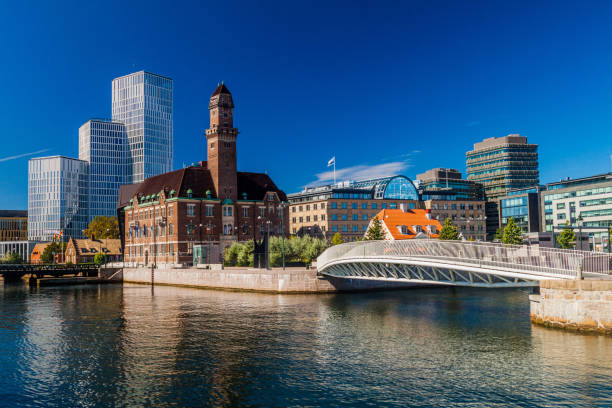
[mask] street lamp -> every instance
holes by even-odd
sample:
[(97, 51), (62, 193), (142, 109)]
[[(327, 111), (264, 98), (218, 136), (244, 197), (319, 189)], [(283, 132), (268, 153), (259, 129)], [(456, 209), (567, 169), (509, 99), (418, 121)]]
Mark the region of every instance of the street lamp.
[(284, 210), (286, 206), (285, 202), (281, 202), (278, 208), (281, 215), (281, 239), (282, 247), (281, 245), (282, 251), (282, 269), (285, 270), (285, 260), (284, 239)]
[(582, 214), (579, 214), (576, 220), (577, 224), (579, 228), (579, 236), (580, 246), (580, 250), (583, 250), (583, 241), (581, 233), (583, 224), (583, 219), (581, 215)]
[(271, 269), (270, 260), (270, 227), (271, 221), (269, 220), (266, 221), (267, 227), (267, 252), (267, 269), (269, 270)]

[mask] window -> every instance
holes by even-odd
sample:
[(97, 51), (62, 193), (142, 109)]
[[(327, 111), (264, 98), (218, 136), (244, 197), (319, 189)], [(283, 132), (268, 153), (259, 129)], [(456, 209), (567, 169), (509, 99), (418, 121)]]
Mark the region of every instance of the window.
[(358, 207), (358, 203), (354, 202), (352, 204), (352, 209), (357, 209)]
[(302, 212), (303, 210), (303, 206), (299, 206), (299, 211)]
[(331, 208), (333, 209), (337, 209), (337, 202), (332, 202), (331, 204)]
[[(264, 207), (258, 207), (258, 213), (259, 217), (260, 217), (264, 218), (266, 215), (266, 208)], [(301, 209), (300, 210), (301, 212)]]
[(168, 234), (171, 235), (173, 234), (173, 225), (171, 222), (168, 226)]
[(565, 208), (565, 203), (557, 203), (557, 209), (565, 209), (566, 207)]
[(268, 201), (274, 201), (274, 193), (269, 193), (268, 196)]
[(306, 222), (310, 222), (310, 216), (306, 216)]
[(325, 209), (325, 203), (321, 203), (321, 209)]
[(242, 217), (247, 218), (245, 217), (249, 217), (249, 207), (242, 207)]
[(168, 216), (171, 217), (173, 216), (173, 206), (171, 205), (169, 206), (168, 207)]
[(342, 202), (341, 204), (341, 208), (343, 209), (347, 209), (348, 207), (348, 203), (346, 202)]
[(348, 219), (348, 214), (345, 213), (341, 215), (342, 222), (343, 221), (347, 221)]
[(381, 209), (386, 209), (387, 207), (387, 203), (382, 203), (381, 205)]
[(212, 205), (206, 205), (205, 210), (205, 216), (209, 217), (213, 217), (214, 215), (214, 206)]
[(352, 219), (353, 221), (357, 221), (358, 219), (358, 214), (352, 214)]
[(292, 223), (296, 223), (296, 217), (292, 217)]
[(338, 219), (338, 214), (332, 214), (331, 216), (331, 220), (333, 221), (337, 221)]
[(377, 209), (377, 203), (372, 203), (371, 206), (372, 209)]
[(232, 207), (230, 206), (224, 206), (223, 209), (223, 216), (228, 216), (228, 217), (232, 216)]
[(368, 219), (368, 215), (366, 214), (362, 214), (362, 219), (363, 221), (367, 221)]
[(353, 225), (352, 227), (352, 231), (353, 233), (357, 233), (359, 232), (358, 225)]
[(317, 204), (316, 202), (314, 205), (313, 203), (313, 210), (317, 210), (318, 205)]
[(558, 215), (557, 213), (557, 218), (558, 220), (562, 220), (566, 219), (566, 214), (564, 213), (559, 213)]
[(451, 207), (452, 210), (457, 210), (457, 205), (456, 204), (452, 204)]
[(310, 205), (306, 205), (306, 211), (310, 211)]
[(187, 226), (187, 235), (191, 235), (194, 229), (194, 224), (190, 222)]
[(338, 232), (338, 227), (337, 225), (333, 225), (331, 228), (332, 232)]
[(467, 209), (466, 208), (466, 205), (463, 203), (460, 204), (460, 209), (463, 210)]
[(187, 204), (187, 216), (195, 216), (195, 204)]
[(303, 221), (303, 217), (299, 217), (299, 222), (302, 223)]
[(325, 214), (322, 214), (321, 217), (321, 221), (325, 221), (326, 217)]
[(348, 232), (348, 225), (343, 225), (342, 228), (342, 232)]
[(313, 217), (313, 221), (316, 222), (318, 221), (318, 215), (314, 215)]

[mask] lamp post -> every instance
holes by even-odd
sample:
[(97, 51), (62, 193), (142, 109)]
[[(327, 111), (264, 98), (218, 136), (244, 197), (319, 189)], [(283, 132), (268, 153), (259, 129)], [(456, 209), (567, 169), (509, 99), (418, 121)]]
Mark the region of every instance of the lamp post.
[(269, 219), (266, 221), (267, 227), (267, 246), (266, 250), (267, 254), (267, 269), (269, 270), (271, 269), (270, 260), (270, 240), (269, 242), (270, 236), (270, 226), (271, 222)]
[(281, 215), (281, 240), (282, 262), (282, 269), (285, 270), (285, 260), (284, 239), (284, 210), (286, 206), (285, 202), (281, 202), (278, 208)]
[(583, 250), (583, 241), (581, 233), (582, 232), (583, 220), (581, 214), (579, 214), (576, 220), (577, 224), (579, 228), (579, 238), (578, 238), (580, 242), (580, 250)]

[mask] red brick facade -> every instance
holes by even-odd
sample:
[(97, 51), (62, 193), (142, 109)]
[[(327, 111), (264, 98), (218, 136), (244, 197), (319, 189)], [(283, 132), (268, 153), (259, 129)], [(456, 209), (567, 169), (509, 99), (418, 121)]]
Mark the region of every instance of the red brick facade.
[(262, 239), (270, 227), (270, 235), (289, 234), (288, 205), (280, 206), (287, 201), (285, 193), (277, 188), (268, 175), (259, 173), (236, 172), (236, 131), (233, 127), (233, 101), (225, 85), (219, 85), (211, 99), (211, 127), (207, 130), (208, 162), (149, 178), (139, 185), (122, 186), (119, 205), (125, 261), (146, 265), (165, 263), (191, 263), (193, 259), (193, 245), (203, 245), (212, 254), (207, 262), (216, 263), (221, 262), (223, 250), (233, 242), (254, 239)]

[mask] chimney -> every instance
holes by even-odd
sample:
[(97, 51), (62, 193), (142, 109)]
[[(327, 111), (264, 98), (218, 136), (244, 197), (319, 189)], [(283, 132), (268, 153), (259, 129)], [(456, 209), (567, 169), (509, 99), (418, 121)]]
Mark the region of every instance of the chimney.
[(425, 212), (427, 219), (430, 220), (432, 219), (431, 212), (431, 210), (430, 209), (426, 209)]

